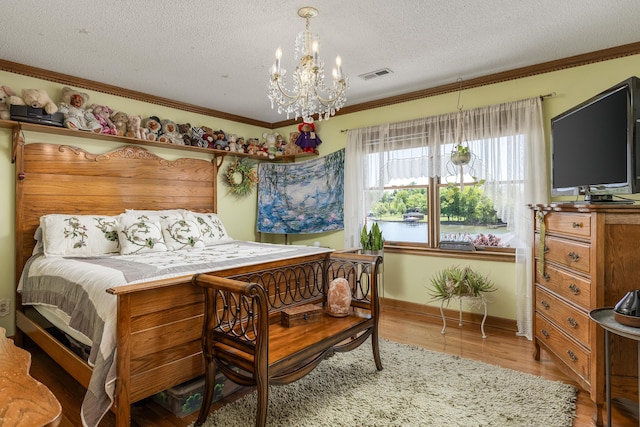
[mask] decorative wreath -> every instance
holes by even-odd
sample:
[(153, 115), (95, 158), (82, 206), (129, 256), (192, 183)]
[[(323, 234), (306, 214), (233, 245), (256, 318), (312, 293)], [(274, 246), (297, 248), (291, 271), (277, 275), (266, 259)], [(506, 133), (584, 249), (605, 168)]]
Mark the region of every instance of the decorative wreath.
[[(246, 159), (236, 159), (236, 162), (230, 163), (225, 172), (225, 182), (232, 194), (238, 197), (243, 197), (247, 196), (258, 181), (257, 173), (250, 162)], [(240, 175), (240, 180), (238, 183), (236, 174)]]

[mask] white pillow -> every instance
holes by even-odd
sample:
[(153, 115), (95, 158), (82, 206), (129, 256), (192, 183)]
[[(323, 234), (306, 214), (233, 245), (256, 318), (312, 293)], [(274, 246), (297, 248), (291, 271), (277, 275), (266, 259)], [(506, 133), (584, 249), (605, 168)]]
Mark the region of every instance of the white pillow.
[(46, 256), (76, 256), (81, 257), (102, 255), (116, 253), (120, 250), (117, 232), (117, 226), (120, 216), (88, 215), (51, 214), (40, 217), (40, 226), (42, 230), (42, 242)]
[(226, 243), (233, 241), (233, 240), (228, 234), (222, 222), (215, 213), (200, 213), (184, 210), (183, 213), (185, 220), (194, 222), (198, 225), (204, 244), (208, 246)]
[(121, 245), (120, 252), (121, 255), (137, 254), (142, 253), (167, 251), (167, 247), (164, 240), (160, 222), (145, 215), (139, 215), (125, 214), (121, 216), (118, 231), (118, 237)]
[(200, 231), (198, 226), (195, 222), (182, 219), (165, 219), (160, 222), (162, 229), (163, 237), (168, 250), (176, 250), (185, 249), (204, 248), (205, 244), (202, 240)]

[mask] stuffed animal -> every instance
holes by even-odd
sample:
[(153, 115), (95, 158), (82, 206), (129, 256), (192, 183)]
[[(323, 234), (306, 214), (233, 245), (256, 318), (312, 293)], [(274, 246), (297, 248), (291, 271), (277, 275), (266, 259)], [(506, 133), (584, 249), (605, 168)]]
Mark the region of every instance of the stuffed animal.
[(206, 135), (205, 130), (201, 127), (192, 127), (191, 131), (192, 133), (192, 146), (196, 146), (205, 148), (208, 147), (208, 141), (204, 139), (205, 133)]
[[(94, 115), (92, 110), (87, 108), (87, 104), (89, 99), (89, 95), (69, 87), (64, 87), (62, 94), (62, 101), (58, 106), (59, 111), (64, 114), (64, 118), (63, 125), (68, 128), (76, 130), (84, 130), (101, 133), (103, 128)], [(25, 94), (23, 92), (23, 99)]]
[(151, 141), (157, 141), (161, 134), (161, 129), (162, 127), (160, 119), (156, 116), (151, 116), (142, 120), (141, 126), (148, 130), (147, 139)]
[(303, 152), (316, 153), (317, 151), (317, 146), (321, 144), (322, 142), (318, 136), (315, 131), (315, 127), (314, 123), (303, 122), (297, 126), (300, 134), (296, 140), (295, 144), (303, 149)]
[(228, 134), (227, 136), (228, 142), (227, 140), (228, 144), (226, 148), (224, 148), (228, 151), (233, 152), (238, 152), (238, 147), (237, 140), (238, 138), (236, 134)]
[(141, 126), (142, 120), (141, 116), (137, 115), (129, 115), (127, 123), (127, 130), (125, 136), (132, 138), (141, 139), (147, 139), (147, 135), (148, 129)]
[(265, 131), (262, 135), (265, 140), (264, 144), (263, 142), (264, 151), (270, 159), (274, 159), (276, 155), (277, 149), (276, 144), (277, 138), (280, 134), (276, 132), (271, 134), (266, 132)]
[(245, 141), (244, 137), (238, 137), (236, 141), (236, 152), (240, 152), (241, 153), (245, 151)]
[(192, 137), (191, 124), (189, 123), (184, 123), (182, 124), (177, 124), (178, 129), (178, 133), (179, 133), (183, 141), (183, 144), (186, 145), (191, 146), (192, 144)]
[(227, 137), (223, 130), (218, 130), (220, 131), (214, 131), (215, 140), (213, 142), (213, 148), (223, 150), (229, 151), (228, 148), (228, 142)]
[(14, 91), (10, 87), (2, 85), (4, 86), (0, 86), (0, 119), (6, 120), (10, 120), (10, 98), (15, 95)]
[(245, 147), (245, 153), (253, 155), (255, 155), (259, 154), (259, 147), (258, 149), (259, 142), (257, 138), (249, 138)]
[(116, 130), (116, 135), (123, 136), (127, 133), (127, 129), (129, 117), (127, 113), (120, 111), (115, 111), (111, 114), (110, 118)]
[(117, 131), (115, 126), (110, 117), (113, 112), (108, 106), (106, 106), (95, 104), (91, 104), (90, 109), (92, 110), (95, 117), (102, 127), (102, 134), (117, 135)]
[(162, 142), (174, 144), (184, 145), (184, 142), (180, 135), (178, 131), (178, 127), (176, 123), (168, 119), (161, 120), (161, 135), (158, 139), (159, 142)]
[(9, 102), (13, 105), (26, 105), (35, 108), (43, 108), (47, 114), (53, 114), (58, 112), (58, 107), (51, 99), (44, 89), (23, 89), (21, 98), (15, 95), (10, 97)]

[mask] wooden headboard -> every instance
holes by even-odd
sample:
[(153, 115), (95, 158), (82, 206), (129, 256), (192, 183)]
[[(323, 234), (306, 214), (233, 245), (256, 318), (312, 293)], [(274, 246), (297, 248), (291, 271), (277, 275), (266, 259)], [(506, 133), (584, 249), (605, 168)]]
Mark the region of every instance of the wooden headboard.
[(79, 214), (101, 214), (114, 215), (129, 209), (165, 209), (182, 208), (197, 211), (216, 211), (216, 184), (217, 162), (191, 158), (183, 158), (171, 161), (162, 158), (140, 146), (127, 146), (102, 154), (93, 154), (73, 146), (42, 143), (20, 144), (14, 147), (16, 170), (15, 236), (16, 240), (16, 275), (19, 276), (35, 245), (34, 234), (42, 215), (54, 213)]

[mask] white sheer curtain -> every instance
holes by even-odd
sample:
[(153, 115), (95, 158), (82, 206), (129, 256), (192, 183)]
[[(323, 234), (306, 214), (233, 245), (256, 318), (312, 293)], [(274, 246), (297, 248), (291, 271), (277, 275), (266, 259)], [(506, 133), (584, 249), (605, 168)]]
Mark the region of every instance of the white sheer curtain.
[(462, 138), (478, 159), (473, 165), (475, 178), (485, 180), (485, 193), (493, 202), (499, 217), (505, 222), (516, 237), (512, 245), (516, 247), (516, 275), (515, 279), (518, 334), (532, 338), (531, 288), (532, 268), (532, 215), (526, 204), (548, 202), (548, 179), (541, 100), (537, 97), (528, 99), (425, 118), (352, 130), (348, 132), (345, 161), (345, 216), (345, 247), (358, 247), (361, 228), (371, 207), (383, 195), (383, 187), (395, 179), (441, 177), (446, 174), (446, 165), (451, 144)]

